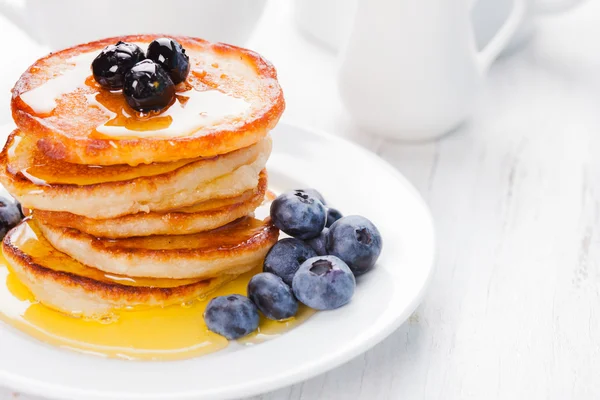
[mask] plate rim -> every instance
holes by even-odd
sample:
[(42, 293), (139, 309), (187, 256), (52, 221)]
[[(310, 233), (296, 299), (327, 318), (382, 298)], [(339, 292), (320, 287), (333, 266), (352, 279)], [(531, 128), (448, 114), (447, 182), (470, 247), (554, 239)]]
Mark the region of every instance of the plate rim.
[[(317, 363), (309, 368), (303, 368), (278, 379), (254, 381), (243, 386), (237, 385), (217, 391), (195, 390), (168, 393), (172, 400), (183, 399), (214, 398), (230, 399), (241, 396), (248, 397), (276, 390), (309, 379), (338, 367), (374, 347), (398, 329), (409, 317), (422, 301), (433, 277), (437, 256), (437, 239), (434, 220), (429, 207), (421, 195), (408, 179), (387, 161), (369, 149), (343, 137), (318, 129), (293, 123), (281, 121), (276, 128), (306, 131), (334, 142), (339, 142), (360, 152), (386, 170), (408, 190), (422, 207), (428, 228), (431, 235), (431, 247), (432, 251), (429, 257), (427, 275), (421, 287), (405, 309), (394, 320), (372, 335), (370, 339), (359, 342), (345, 352), (336, 356), (324, 357)], [(0, 385), (18, 392), (39, 396), (48, 399), (92, 397), (96, 399), (164, 399), (165, 392), (154, 395), (139, 393), (84, 390), (63, 385), (34, 380), (21, 375), (16, 375), (6, 371), (0, 370)], [(7, 127), (14, 124), (8, 123), (0, 126)]]

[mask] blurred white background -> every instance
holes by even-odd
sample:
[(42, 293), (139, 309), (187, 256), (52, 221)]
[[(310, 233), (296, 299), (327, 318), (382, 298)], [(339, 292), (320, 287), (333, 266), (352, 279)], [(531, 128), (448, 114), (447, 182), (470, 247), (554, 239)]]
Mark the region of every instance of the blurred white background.
[[(272, 61), (277, 68), (287, 101), (285, 121), (338, 134), (371, 149), (400, 170), (418, 189), (431, 208), (437, 224), (439, 247), (437, 271), (423, 303), (403, 326), (382, 343), (343, 366), (308, 381), (256, 398), (265, 399), (595, 399), (600, 398), (600, 272), (599, 268), (600, 240), (600, 53), (596, 46), (600, 31), (600, 3), (592, 0), (563, 15), (537, 17), (530, 42), (495, 62), (469, 121), (448, 136), (420, 145), (381, 139), (358, 128), (342, 105), (337, 86), (338, 63), (336, 54), (296, 28), (293, 4), (290, 0), (269, 1), (246, 45)], [(0, 33), (4, 36), (0, 76), (0, 122), (9, 121), (9, 90), (21, 71), (45, 52), (0, 16)], [(12, 391), (0, 388), (0, 400), (13, 399)]]

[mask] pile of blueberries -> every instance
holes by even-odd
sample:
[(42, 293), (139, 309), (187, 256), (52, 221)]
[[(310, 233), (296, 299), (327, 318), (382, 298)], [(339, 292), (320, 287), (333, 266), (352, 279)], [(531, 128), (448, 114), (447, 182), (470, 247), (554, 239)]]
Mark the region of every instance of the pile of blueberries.
[(374, 267), (382, 249), (382, 238), (374, 224), (366, 218), (357, 215), (343, 217), (339, 211), (327, 206), (324, 197), (315, 189), (298, 189), (280, 195), (271, 204), (270, 215), (274, 225), (291, 237), (280, 240), (270, 249), (264, 261), (263, 272), (256, 275), (250, 280), (247, 289), (248, 298), (238, 294), (216, 297), (210, 301), (203, 315), (208, 329), (231, 340), (240, 338), (256, 330), (259, 323), (259, 309), (265, 317), (274, 320), (283, 320), (293, 317), (298, 312), (298, 301), (316, 310), (329, 310), (338, 308), (348, 303), (353, 295), (356, 284), (355, 278), (369, 271)]
[(131, 108), (144, 113), (159, 111), (169, 106), (175, 100), (175, 86), (185, 80), (189, 73), (190, 67), (189, 58), (181, 44), (170, 38), (159, 38), (154, 40), (149, 44), (146, 55), (138, 45), (120, 41), (114, 45), (106, 46), (92, 62), (92, 71), (96, 82), (104, 88), (113, 91), (122, 90), (128, 104)]

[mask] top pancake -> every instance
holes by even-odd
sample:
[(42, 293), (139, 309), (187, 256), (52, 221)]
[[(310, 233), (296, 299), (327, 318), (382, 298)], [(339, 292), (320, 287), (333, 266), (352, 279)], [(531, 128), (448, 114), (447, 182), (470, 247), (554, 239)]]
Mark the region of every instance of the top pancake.
[(212, 43), (196, 38), (174, 36), (190, 57), (190, 73), (186, 81), (177, 86), (177, 101), (159, 115), (143, 116), (129, 108), (122, 93), (116, 93), (100, 88), (93, 78), (90, 67), (93, 59), (106, 46), (121, 41), (132, 42), (142, 46), (163, 35), (138, 35), (110, 38), (77, 46), (51, 54), (37, 61), (22, 75), (13, 89), (12, 106), (13, 118), (21, 130), (36, 137), (38, 148), (51, 158), (79, 164), (109, 165), (122, 164), (135, 165), (156, 162), (171, 162), (187, 158), (212, 157), (254, 144), (275, 126), (285, 107), (283, 96), (275, 70), (270, 63), (252, 51), (220, 43)]

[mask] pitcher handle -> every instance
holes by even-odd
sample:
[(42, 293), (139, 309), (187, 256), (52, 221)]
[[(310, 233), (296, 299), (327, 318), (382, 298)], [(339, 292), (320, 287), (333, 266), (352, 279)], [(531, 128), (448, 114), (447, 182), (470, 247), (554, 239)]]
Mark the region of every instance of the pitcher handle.
[(506, 20), (496, 34), (478, 55), (479, 65), (482, 72), (486, 72), (494, 61), (510, 41), (513, 36), (517, 31), (525, 15), (525, 0), (514, 0), (513, 6), (511, 12)]
[(547, 1), (542, 1), (538, 0), (533, 3), (533, 9), (534, 13), (541, 14), (550, 14), (564, 12), (581, 4), (584, 0), (569, 0)]
[(13, 23), (22, 30), (29, 35), (30, 26), (28, 25), (25, 13), (25, 4), (24, 0), (0, 0), (0, 14), (2, 14)]

